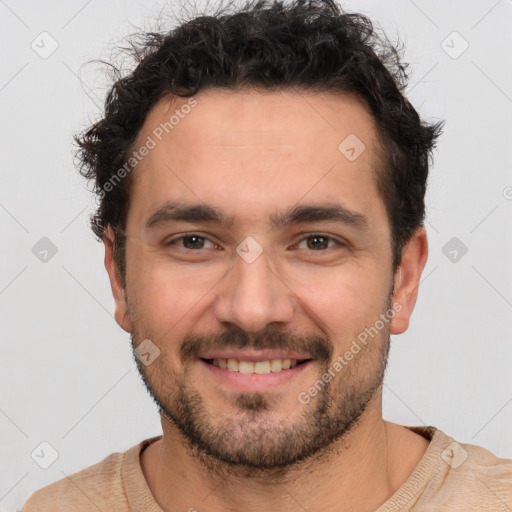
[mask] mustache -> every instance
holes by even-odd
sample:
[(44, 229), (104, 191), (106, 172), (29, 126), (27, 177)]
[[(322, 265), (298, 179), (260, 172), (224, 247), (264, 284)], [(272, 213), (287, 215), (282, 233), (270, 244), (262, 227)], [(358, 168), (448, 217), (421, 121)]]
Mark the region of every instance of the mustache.
[(273, 329), (268, 329), (258, 333), (248, 333), (242, 330), (231, 330), (216, 334), (201, 335), (197, 334), (190, 334), (185, 336), (180, 346), (179, 353), (182, 363), (197, 360), (200, 351), (231, 348), (274, 349), (294, 351), (298, 350), (307, 354), (313, 359), (326, 363), (332, 359), (333, 345), (329, 340), (316, 334), (308, 335), (299, 335)]

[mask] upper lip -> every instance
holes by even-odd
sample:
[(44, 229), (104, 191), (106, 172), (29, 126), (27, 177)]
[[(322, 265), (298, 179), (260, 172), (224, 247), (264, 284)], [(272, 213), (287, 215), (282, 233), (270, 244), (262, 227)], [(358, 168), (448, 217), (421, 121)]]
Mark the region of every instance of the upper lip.
[(288, 359), (301, 361), (312, 358), (309, 355), (297, 352), (288, 352), (281, 350), (266, 349), (262, 350), (246, 349), (226, 349), (220, 350), (206, 352), (198, 355), (200, 359), (232, 359), (255, 362), (276, 359)]

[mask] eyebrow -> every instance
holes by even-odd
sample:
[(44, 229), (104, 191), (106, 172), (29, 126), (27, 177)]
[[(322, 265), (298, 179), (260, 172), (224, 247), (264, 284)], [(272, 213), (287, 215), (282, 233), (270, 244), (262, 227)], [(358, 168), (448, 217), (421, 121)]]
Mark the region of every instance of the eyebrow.
[[(368, 218), (361, 213), (353, 211), (339, 204), (330, 203), (319, 205), (299, 205), (280, 212), (270, 215), (270, 225), (275, 229), (299, 224), (326, 221), (341, 223), (362, 230), (367, 229), (369, 225)], [(145, 224), (145, 230), (149, 230), (170, 222), (212, 223), (231, 227), (236, 220), (217, 207), (206, 204), (190, 204), (168, 201), (150, 215)]]

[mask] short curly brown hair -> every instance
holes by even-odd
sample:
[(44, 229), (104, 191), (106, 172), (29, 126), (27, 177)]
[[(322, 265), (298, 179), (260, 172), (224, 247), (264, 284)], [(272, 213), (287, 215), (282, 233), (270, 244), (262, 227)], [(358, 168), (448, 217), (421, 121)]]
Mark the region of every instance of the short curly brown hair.
[(76, 138), (79, 169), (83, 176), (93, 181), (100, 205), (91, 218), (92, 231), (101, 240), (108, 225), (116, 232), (114, 247), (116, 261), (125, 282), (125, 229), (132, 180), (131, 173), (112, 188), (107, 185), (118, 170), (126, 166), (137, 136), (151, 108), (165, 95), (188, 98), (208, 88), (238, 89), (244, 87), (260, 89), (291, 89), (353, 93), (369, 108), (376, 124), (384, 165), (377, 175), (377, 184), (390, 220), (394, 272), (399, 267), (403, 247), (418, 227), (423, 225), (425, 210), (424, 198), (431, 154), (444, 122), (429, 124), (423, 121), (403, 93), (407, 83), (407, 65), (401, 62), (398, 49), (385, 38), (378, 36), (370, 20), (361, 14), (344, 12), (333, 0), (297, 0), (286, 4), (280, 1), (253, 0), (240, 7), (227, 9), (221, 5), (215, 14), (197, 16), (166, 32), (142, 33), (131, 47), (137, 64), (131, 73), (116, 80), (106, 98), (104, 116)]

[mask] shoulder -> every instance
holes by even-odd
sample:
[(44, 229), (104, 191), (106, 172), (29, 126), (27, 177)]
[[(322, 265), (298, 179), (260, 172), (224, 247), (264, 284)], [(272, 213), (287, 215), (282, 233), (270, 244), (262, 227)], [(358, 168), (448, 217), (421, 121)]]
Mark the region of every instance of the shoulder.
[(467, 492), (479, 496), (486, 502), (496, 507), (492, 510), (510, 510), (512, 506), (512, 460), (498, 457), (488, 450), (480, 446), (458, 442), (450, 438), (450, 442), (442, 455), (449, 468), (447, 483), (452, 482), (462, 488)]
[(429, 443), (421, 459), (407, 479), (390, 499), (379, 508), (377, 512), (423, 512), (427, 511), (458, 512), (510, 512), (512, 508), (512, 460), (498, 457), (483, 447), (457, 441), (436, 427), (430, 426), (406, 426), (406, 428), (424, 437)]
[(434, 503), (438, 501), (447, 510), (456, 510), (463, 509), (469, 511), (508, 511), (512, 509), (512, 460), (498, 457), (483, 447), (467, 443), (459, 442), (437, 429), (435, 440), (438, 457), (436, 472), (432, 480), (434, 494), (431, 498)]
[(65, 477), (33, 493), (22, 508), (22, 512), (56, 512), (73, 510), (75, 512), (82, 512), (94, 510), (105, 510), (104, 506), (108, 505), (108, 510), (114, 512), (128, 509), (122, 505), (126, 503), (121, 474), (123, 462), (128, 453), (140, 451), (140, 443), (123, 452), (112, 453), (99, 462), (71, 475)]

